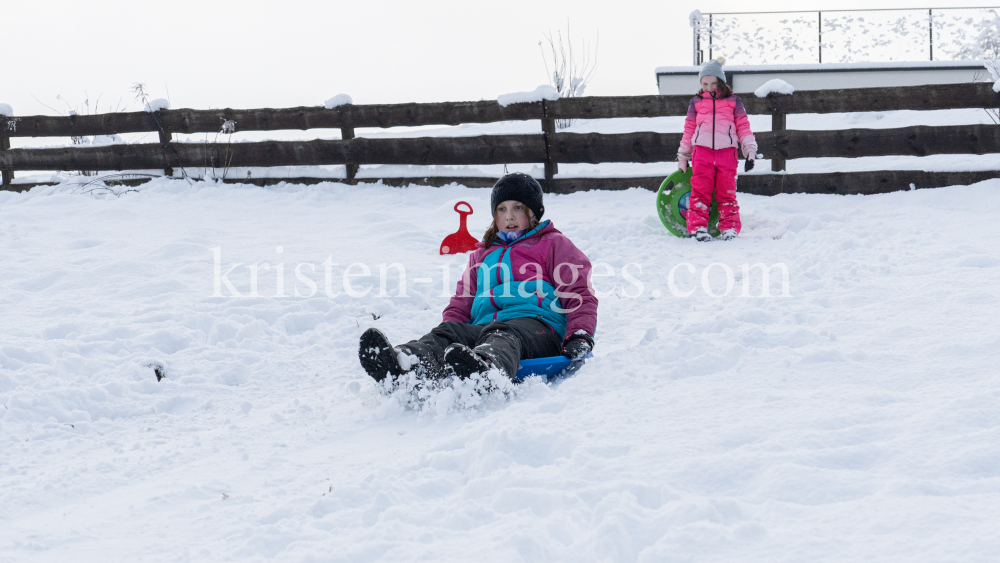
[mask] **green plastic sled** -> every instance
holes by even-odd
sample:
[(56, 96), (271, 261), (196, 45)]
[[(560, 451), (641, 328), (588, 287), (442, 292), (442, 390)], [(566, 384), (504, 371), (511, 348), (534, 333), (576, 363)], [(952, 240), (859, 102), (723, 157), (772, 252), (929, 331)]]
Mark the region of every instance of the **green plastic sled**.
[[(690, 181), (692, 174), (690, 166), (686, 172), (678, 170), (665, 178), (659, 189), (656, 200), (657, 212), (661, 221), (670, 233), (679, 237), (688, 237), (686, 218), (681, 212), (680, 203), (684, 195), (690, 193), (691, 189)], [(716, 237), (720, 235), (718, 224), (719, 215), (717, 204), (713, 195), (709, 217), (708, 230), (711, 235)]]

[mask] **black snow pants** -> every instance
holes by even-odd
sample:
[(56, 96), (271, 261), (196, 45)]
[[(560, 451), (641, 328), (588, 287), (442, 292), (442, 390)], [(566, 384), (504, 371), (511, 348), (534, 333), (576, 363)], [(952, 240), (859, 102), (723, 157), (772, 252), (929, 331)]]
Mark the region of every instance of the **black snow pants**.
[(459, 343), (475, 349), (479, 353), (489, 358), (511, 378), (515, 375), (521, 360), (562, 355), (562, 338), (546, 322), (534, 317), (525, 317), (481, 325), (449, 321), (441, 323), (428, 334), (419, 339), (400, 346), (401, 349), (408, 350), (421, 358), (430, 360), (434, 363), (443, 364), (444, 351), (451, 343)]

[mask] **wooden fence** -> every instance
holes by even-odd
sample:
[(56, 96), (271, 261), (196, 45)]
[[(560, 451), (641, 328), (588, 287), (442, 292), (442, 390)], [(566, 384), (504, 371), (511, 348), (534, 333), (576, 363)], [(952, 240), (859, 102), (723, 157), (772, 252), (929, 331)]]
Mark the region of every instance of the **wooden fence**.
[[(0, 117), (0, 164), (4, 189), (27, 189), (34, 184), (10, 184), (16, 170), (126, 170), (163, 169), (168, 176), (179, 167), (258, 167), (308, 165), (347, 165), (347, 179), (314, 178), (234, 179), (230, 181), (263, 185), (286, 181), (308, 182), (337, 181), (355, 182), (359, 164), (466, 165), (545, 163), (545, 191), (563, 193), (593, 189), (657, 188), (663, 177), (554, 179), (559, 163), (662, 162), (675, 160), (681, 134), (644, 132), (613, 134), (556, 132), (555, 120), (685, 116), (691, 96), (635, 96), (631, 97), (586, 97), (500, 106), (496, 101), (377, 105), (347, 105), (332, 109), (309, 107), (281, 109), (170, 110), (59, 117)], [(786, 115), (906, 110), (928, 110), (999, 107), (1000, 96), (986, 83), (929, 86), (808, 91), (743, 99), (748, 113), (772, 115), (772, 131), (756, 133), (760, 153), (771, 160), (773, 172), (782, 172), (788, 159), (819, 157), (861, 157), (868, 156), (1000, 153), (1000, 125), (977, 125), (802, 131), (786, 129)], [(969, 183), (1000, 176), (999, 171), (934, 173), (894, 170), (846, 173), (742, 175), (738, 181), (739, 191), (767, 195), (792, 192), (862, 194)], [(355, 136), (355, 128), (487, 123), (516, 120), (541, 120), (539, 134), (371, 139)], [(238, 131), (340, 129), (342, 140), (282, 141), (223, 143), (174, 143), (172, 134), (217, 133), (227, 121)], [(10, 149), (10, 137), (76, 137), (144, 132), (158, 132), (159, 143), (37, 149)], [(494, 178), (437, 178), (384, 178), (384, 183), (442, 185), (455, 181), (474, 187), (492, 185)]]

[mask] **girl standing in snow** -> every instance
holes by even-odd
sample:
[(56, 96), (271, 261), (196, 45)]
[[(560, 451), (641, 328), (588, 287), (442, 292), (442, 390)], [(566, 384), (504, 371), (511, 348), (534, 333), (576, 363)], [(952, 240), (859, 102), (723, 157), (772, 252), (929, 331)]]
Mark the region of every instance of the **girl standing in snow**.
[(679, 169), (686, 171), (690, 161), (692, 166), (691, 191), (687, 222), (688, 232), (699, 241), (708, 241), (712, 238), (707, 229), (709, 214), (713, 193), (719, 208), (719, 227), (723, 241), (735, 238), (741, 229), (738, 204), (736, 200), (737, 150), (738, 145), (748, 160), (755, 159), (757, 147), (742, 100), (733, 94), (726, 82), (722, 67), (726, 59), (720, 57), (705, 64), (699, 75), (701, 90), (690, 102), (683, 135), (678, 154)]
[(443, 322), (423, 337), (394, 348), (382, 332), (374, 328), (367, 329), (360, 338), (359, 359), (366, 372), (377, 381), (415, 371), (423, 377), (441, 378), (453, 375), (464, 378), (496, 368), (507, 377), (513, 378), (521, 360), (562, 354), (573, 360), (584, 358), (593, 349), (598, 301), (589, 283), (591, 268), (590, 260), (548, 220), (540, 221), (544, 211), (541, 186), (531, 177), (520, 172), (501, 177), (493, 188), (491, 199), (493, 222), (472, 254), (454, 295), (443, 313)]

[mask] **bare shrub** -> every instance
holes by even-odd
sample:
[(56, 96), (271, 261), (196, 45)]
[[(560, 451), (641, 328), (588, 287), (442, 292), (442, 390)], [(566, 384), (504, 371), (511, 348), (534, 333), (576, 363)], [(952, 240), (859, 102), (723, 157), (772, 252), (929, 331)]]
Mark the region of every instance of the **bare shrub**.
[[(597, 65), (597, 50), (599, 42), (599, 33), (591, 46), (585, 38), (580, 47), (574, 50), (569, 21), (567, 21), (565, 40), (560, 29), (554, 34), (550, 31), (544, 35), (548, 48), (539, 40), (539, 45), (547, 74), (553, 87), (561, 98), (583, 97), (586, 87), (596, 71)], [(556, 120), (557, 129), (569, 128), (573, 120)], [(552, 65), (550, 70), (549, 61)]]

